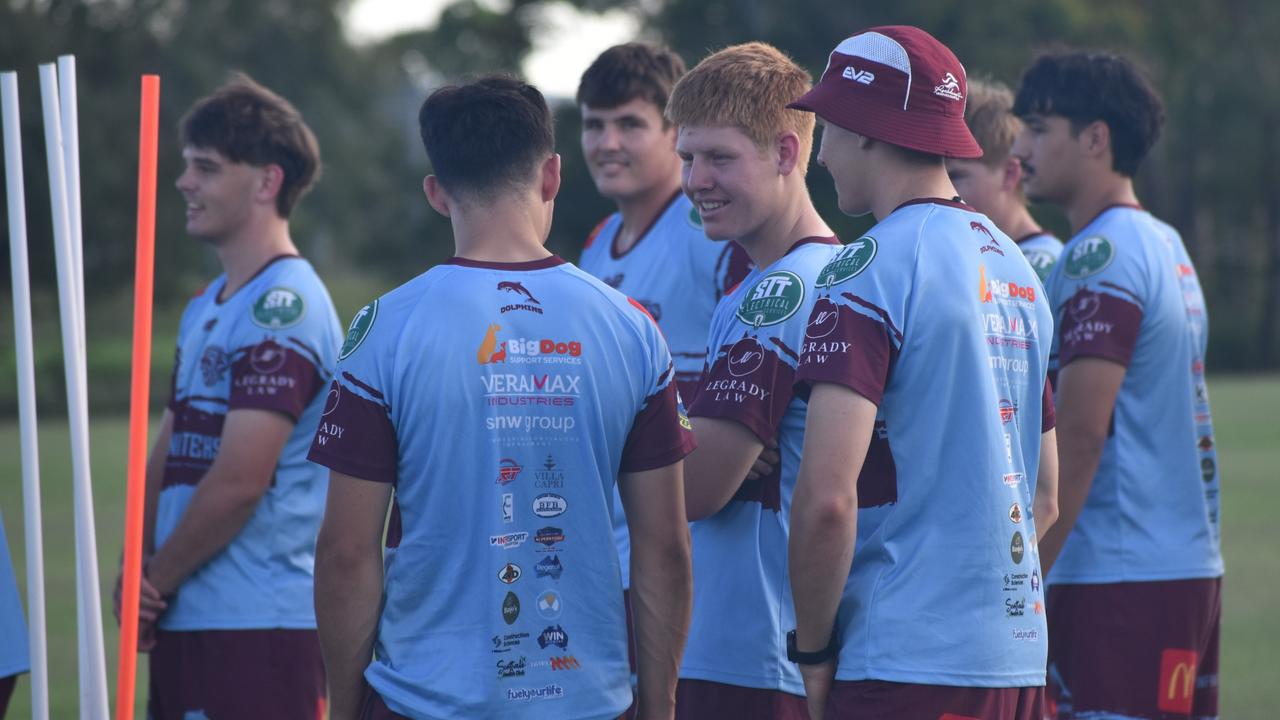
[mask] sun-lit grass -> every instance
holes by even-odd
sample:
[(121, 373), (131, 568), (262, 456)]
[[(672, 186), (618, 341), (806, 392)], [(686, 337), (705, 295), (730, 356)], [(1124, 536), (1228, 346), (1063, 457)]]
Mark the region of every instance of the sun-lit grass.
[[(1270, 581), (1280, 576), (1280, 529), (1274, 519), (1280, 516), (1280, 487), (1276, 483), (1280, 459), (1280, 377), (1216, 377), (1210, 382), (1223, 475), (1224, 540), (1227, 568), (1222, 646), (1222, 717), (1232, 720), (1268, 720), (1275, 717), (1274, 649), (1280, 646), (1280, 621)], [(74, 545), (68, 428), (60, 419), (41, 423), (40, 432), (52, 718), (77, 717)], [(117, 632), (110, 613), (110, 594), (121, 544), (124, 503), (126, 421), (124, 417), (94, 417), (91, 445), (102, 598), (105, 620), (109, 685), (114, 699)], [(15, 419), (0, 420), (0, 506), (4, 511), (12, 557), (24, 587), (23, 527), (18, 430)], [(25, 678), (20, 681), (8, 714), (12, 718), (29, 717), (29, 686)], [(146, 665), (144, 657), (139, 669), (139, 717), (144, 717)]]

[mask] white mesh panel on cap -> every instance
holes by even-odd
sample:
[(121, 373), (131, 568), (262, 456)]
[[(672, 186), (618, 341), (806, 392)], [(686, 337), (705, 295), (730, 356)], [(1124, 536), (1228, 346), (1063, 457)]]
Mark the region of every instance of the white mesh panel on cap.
[(904, 95), (903, 109), (906, 110), (912, 79), (910, 59), (904, 47), (895, 40), (878, 32), (866, 32), (845, 39), (834, 49), (829, 59), (827, 68), (830, 69), (831, 59), (837, 53), (853, 57), (859, 57), (891, 67), (904, 73), (907, 77), (906, 93)]

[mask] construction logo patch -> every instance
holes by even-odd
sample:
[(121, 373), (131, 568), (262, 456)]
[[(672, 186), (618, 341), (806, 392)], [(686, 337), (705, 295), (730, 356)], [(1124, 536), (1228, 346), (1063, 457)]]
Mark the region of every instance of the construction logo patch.
[(290, 327), (300, 322), (305, 312), (305, 307), (302, 297), (292, 289), (277, 286), (265, 292), (256, 300), (252, 307), (252, 318), (254, 323), (262, 327), (274, 330)]

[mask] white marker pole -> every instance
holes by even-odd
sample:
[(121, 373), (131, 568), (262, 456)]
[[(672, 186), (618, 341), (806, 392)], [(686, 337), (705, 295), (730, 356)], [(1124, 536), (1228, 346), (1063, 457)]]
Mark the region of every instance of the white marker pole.
[(18, 375), (20, 438), (23, 486), (28, 616), (30, 643), (32, 720), (48, 720), (48, 688), (41, 501), (39, 473), (31, 311), (27, 249), (27, 238), (17, 77), (15, 72), (0, 73), (0, 106), (3, 112), (3, 132), (15, 335)]
[(60, 107), (68, 214), (71, 232), (72, 252), (79, 322), (78, 331), (81, 345), (86, 347), (85, 332), (85, 312), (83, 242), (78, 126), (78, 111), (75, 56), (63, 55), (58, 57), (58, 85), (60, 100)]
[(108, 705), (92, 492), (90, 479), (87, 392), (84, 376), (84, 347), (79, 341), (80, 318), (77, 306), (61, 138), (56, 71), (53, 63), (39, 66), (53, 219), (61, 327), (71, 435), (77, 563), (77, 585), (80, 649), (80, 696), (81, 718), (108, 718)]

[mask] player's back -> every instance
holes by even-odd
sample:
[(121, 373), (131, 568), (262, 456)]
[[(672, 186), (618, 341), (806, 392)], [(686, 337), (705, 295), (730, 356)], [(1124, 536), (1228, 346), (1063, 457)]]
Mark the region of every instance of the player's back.
[(1039, 455), (1050, 314), (1030, 265), (987, 217), (946, 201), (919, 201), (902, 206), (850, 245), (817, 276), (818, 299), (809, 324), (798, 380), (836, 382), (852, 388), (878, 405), (875, 441), (889, 456), (865, 465), (858, 481), (859, 507), (857, 545), (839, 616), (844, 639), (836, 679), (999, 687), (1043, 684), (1046, 644), (1030, 507)]
[(530, 263), (502, 264), (455, 260), (431, 270), (367, 307), (352, 328), (339, 367), (340, 387), (317, 437), (317, 447), (352, 432), (370, 447), (368, 467), (347, 466), (348, 475), (395, 482), (402, 531), (386, 569), (386, 595), (370, 682), (393, 710), (435, 717), (617, 717), (631, 702), (619, 563), (611, 541), (610, 500), (619, 468), (638, 470), (665, 466), (687, 453), (667, 432), (649, 433), (644, 410), (675, 403), (669, 354), (654, 323), (625, 297), (556, 257)]
[(1219, 545), (1217, 460), (1204, 371), (1209, 319), (1195, 270), (1177, 232), (1138, 207), (1116, 206), (1106, 210), (1070, 240), (1047, 285), (1060, 325), (1055, 351), (1062, 366), (1080, 357), (1099, 357), (1127, 366), (1113, 412), (1113, 431), (1109, 436), (1085, 506), (1054, 567), (1052, 577), (1055, 582), (1100, 583), (1217, 577), (1223, 571)]

